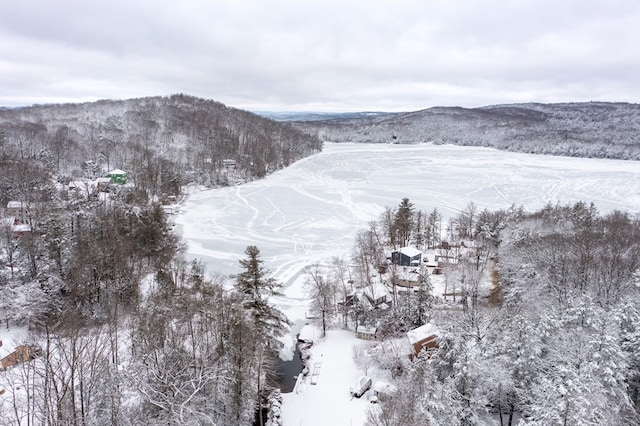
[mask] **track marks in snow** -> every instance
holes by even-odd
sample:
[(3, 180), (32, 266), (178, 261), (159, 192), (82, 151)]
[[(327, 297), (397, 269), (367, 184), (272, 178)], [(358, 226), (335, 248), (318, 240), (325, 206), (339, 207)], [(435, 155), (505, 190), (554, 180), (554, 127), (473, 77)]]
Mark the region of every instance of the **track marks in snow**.
[(421, 210), (432, 210), (435, 206), (447, 218), (459, 213), (472, 201), (481, 209), (508, 208), (511, 204), (522, 205), (529, 210), (541, 208), (548, 202), (572, 203), (581, 200), (594, 203), (603, 212), (619, 209), (640, 213), (640, 168), (637, 162), (552, 157), (502, 152), (493, 149), (427, 145), (407, 147), (392, 145), (326, 144), (324, 151), (261, 180), (236, 187), (207, 191), (190, 196), (176, 220), (189, 244), (188, 255), (202, 258), (212, 273), (232, 274), (238, 271), (238, 259), (244, 258), (244, 249), (251, 244), (260, 248), (265, 264), (284, 285), (285, 297), (277, 299), (279, 304), (293, 315), (304, 315), (304, 267), (337, 256), (349, 257), (356, 232), (378, 217), (386, 206), (395, 206), (406, 196)]

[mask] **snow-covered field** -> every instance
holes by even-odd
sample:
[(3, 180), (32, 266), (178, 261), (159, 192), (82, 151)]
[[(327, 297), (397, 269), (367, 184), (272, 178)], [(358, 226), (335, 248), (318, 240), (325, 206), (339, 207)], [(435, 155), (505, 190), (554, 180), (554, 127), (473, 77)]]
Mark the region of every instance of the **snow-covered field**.
[(293, 321), (304, 318), (306, 307), (303, 284), (305, 266), (337, 256), (349, 257), (355, 233), (380, 215), (385, 206), (397, 206), (403, 197), (408, 197), (419, 210), (431, 210), (436, 206), (446, 217), (455, 216), (472, 201), (481, 209), (507, 208), (514, 203), (531, 210), (540, 208), (548, 202), (572, 203), (581, 200), (594, 203), (602, 213), (618, 209), (640, 214), (640, 163), (630, 161), (558, 157), (504, 152), (493, 149), (444, 145), (383, 145), (326, 143), (323, 152), (300, 161), (262, 180), (239, 186), (194, 193), (184, 204), (176, 221), (189, 246), (187, 255), (203, 259), (210, 272), (225, 274), (238, 273), (238, 263), (247, 245), (258, 245), (267, 268), (284, 284), (285, 297), (277, 302)]
[(329, 330), (326, 338), (320, 340), (321, 330), (316, 329), (316, 336), (314, 345), (311, 350), (311, 358), (308, 362), (310, 371), (307, 377), (300, 377), (293, 392), (283, 394), (282, 412), (283, 426), (290, 426), (363, 425), (366, 420), (367, 410), (370, 405), (368, 392), (360, 398), (351, 397), (350, 390), (357, 382), (358, 378), (365, 374), (357, 366), (353, 358), (353, 346), (363, 342), (357, 340), (353, 332), (342, 330)]

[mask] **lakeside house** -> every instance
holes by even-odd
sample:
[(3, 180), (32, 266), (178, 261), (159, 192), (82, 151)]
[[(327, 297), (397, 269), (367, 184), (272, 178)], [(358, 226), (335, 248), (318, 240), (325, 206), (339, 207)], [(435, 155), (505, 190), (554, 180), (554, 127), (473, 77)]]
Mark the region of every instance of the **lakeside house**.
[(110, 178), (113, 183), (120, 184), (126, 184), (127, 180), (127, 173), (119, 169), (116, 169), (111, 171), (105, 176), (109, 178)]
[(413, 247), (407, 247), (409, 246), (401, 248), (397, 251), (392, 252), (391, 260), (394, 264), (402, 266), (419, 266), (422, 261), (422, 251), (419, 250)]

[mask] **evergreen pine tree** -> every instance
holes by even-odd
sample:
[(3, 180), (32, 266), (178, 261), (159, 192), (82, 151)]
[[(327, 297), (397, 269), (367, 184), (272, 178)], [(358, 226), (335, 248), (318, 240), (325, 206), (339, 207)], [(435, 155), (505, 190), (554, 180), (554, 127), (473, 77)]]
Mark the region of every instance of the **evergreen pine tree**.
[(248, 313), (261, 340), (268, 346), (275, 349), (279, 348), (281, 344), (277, 339), (285, 334), (289, 322), (285, 315), (270, 303), (269, 298), (281, 295), (278, 290), (283, 285), (271, 277), (267, 277), (269, 271), (264, 268), (259, 249), (255, 246), (248, 246), (245, 251), (247, 258), (239, 261), (243, 271), (235, 276), (236, 281), (235, 288), (242, 295), (243, 307)]

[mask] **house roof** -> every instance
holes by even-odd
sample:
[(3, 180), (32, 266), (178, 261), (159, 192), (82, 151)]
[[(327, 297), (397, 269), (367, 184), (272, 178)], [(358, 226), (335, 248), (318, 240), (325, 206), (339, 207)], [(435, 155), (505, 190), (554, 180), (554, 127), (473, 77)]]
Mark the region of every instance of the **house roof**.
[(411, 330), (407, 332), (407, 336), (411, 344), (415, 344), (427, 338), (436, 334), (437, 330), (433, 324), (427, 323), (415, 329)]
[(126, 175), (126, 172), (122, 170), (118, 169), (117, 169), (110, 171), (107, 175), (107, 176), (112, 175)]
[(363, 288), (364, 294), (373, 300), (376, 300), (380, 298), (389, 296), (389, 292), (386, 286), (379, 282), (374, 282), (371, 286), (367, 286)]
[(398, 270), (397, 277), (398, 279), (410, 282), (418, 282), (422, 279), (422, 275), (419, 270), (415, 267), (407, 267), (405, 266)]
[(408, 247), (403, 247), (398, 251), (403, 254), (410, 257), (414, 257), (422, 254), (422, 252), (416, 248), (407, 246)]

